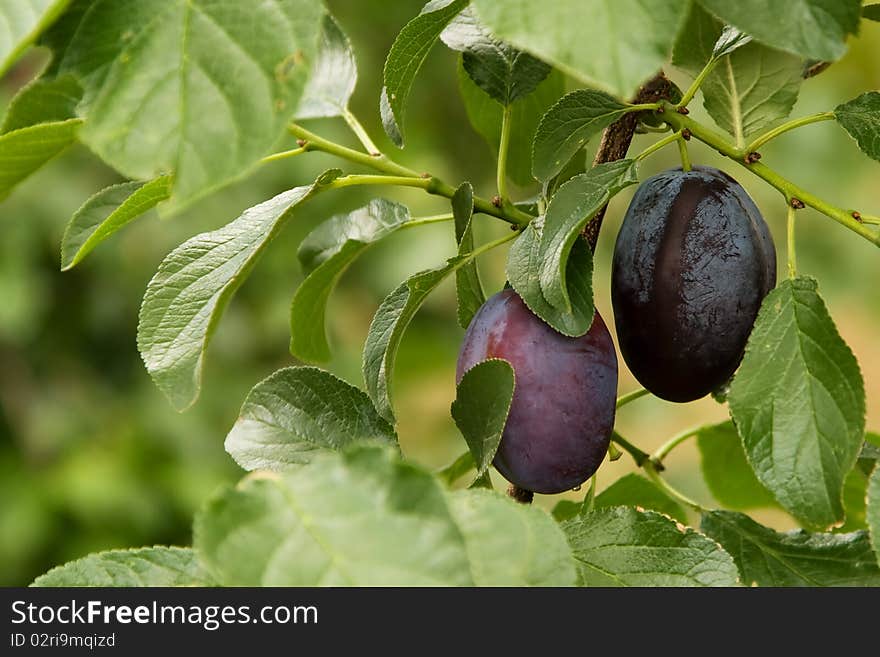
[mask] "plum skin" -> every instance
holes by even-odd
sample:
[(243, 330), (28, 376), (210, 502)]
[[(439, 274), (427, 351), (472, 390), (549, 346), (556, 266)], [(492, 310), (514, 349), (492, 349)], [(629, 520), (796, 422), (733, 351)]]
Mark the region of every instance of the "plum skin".
[(676, 403), (695, 400), (717, 389), (731, 377), (740, 362), (761, 303), (776, 281), (776, 254), (772, 238), (761, 213), (742, 187), (730, 175), (710, 167), (694, 167), (691, 171), (669, 170), (644, 181), (635, 193), (617, 237), (612, 266), (612, 298), (619, 348), (635, 378), (654, 395)]
[(464, 337), (457, 362), (456, 378), (459, 382), (466, 371), (481, 361), (496, 358), (508, 361), (515, 372), (515, 388), (509, 414), (493, 464), (506, 479), (520, 488), (542, 494), (560, 493), (580, 485), (594, 474), (606, 454), (614, 424), (617, 386), (617, 358), (612, 340), (604, 322), (597, 312), (590, 330), (582, 337), (572, 338), (560, 334), (532, 313), (513, 289), (505, 289), (488, 299), (474, 316)]

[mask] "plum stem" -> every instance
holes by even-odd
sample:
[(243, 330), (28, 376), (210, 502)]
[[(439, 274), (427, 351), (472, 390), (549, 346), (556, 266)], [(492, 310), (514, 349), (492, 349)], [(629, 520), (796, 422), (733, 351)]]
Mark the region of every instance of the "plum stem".
[(682, 170), (685, 172), (691, 171), (692, 168), (690, 158), (688, 152), (686, 140), (685, 140), (681, 131), (677, 133), (679, 137), (677, 141), (680, 157), (682, 164)]
[(624, 438), (624, 437), (614, 429), (611, 440), (631, 455), (637, 465), (641, 467), (650, 460), (650, 455), (637, 447)]
[(797, 276), (796, 255), (795, 224), (795, 216), (796, 208), (789, 203), (787, 214), (787, 257), (789, 278), (793, 279)]
[(641, 388), (624, 394), (619, 397), (616, 402), (616, 408), (618, 409), (646, 395), (650, 394), (648, 390), (644, 388)]
[(519, 487), (512, 483), (508, 489), (508, 495), (517, 502), (524, 504), (531, 504), (534, 497), (534, 492)]
[(657, 464), (662, 464), (663, 460), (673, 449), (690, 438), (695, 436), (709, 425), (699, 425), (701, 426), (692, 427), (681, 432), (673, 436), (659, 447), (651, 456), (651, 461)]
[(369, 154), (372, 156), (381, 156), (381, 152), (372, 140), (366, 130), (354, 114), (348, 108), (344, 108), (342, 116), (348, 125)]
[(640, 161), (651, 155), (671, 143), (681, 141), (681, 132), (677, 131), (658, 140), (646, 148), (634, 158), (636, 161)]
[(700, 504), (679, 491), (668, 483), (658, 472), (657, 466), (654, 462), (649, 460), (642, 466), (649, 478), (662, 490), (671, 497), (700, 513), (706, 511)]

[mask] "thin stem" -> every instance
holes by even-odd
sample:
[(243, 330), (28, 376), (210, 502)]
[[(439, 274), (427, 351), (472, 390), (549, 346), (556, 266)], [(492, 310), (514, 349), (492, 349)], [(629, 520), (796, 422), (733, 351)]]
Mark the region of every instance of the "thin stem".
[(299, 147), (297, 148), (272, 154), (261, 159), (261, 163), (269, 163), (297, 156), (308, 151), (303, 147)]
[(415, 217), (404, 223), (400, 227), (401, 229), (451, 221), (455, 219), (453, 213), (445, 213), (447, 214), (442, 214), (420, 217)]
[(637, 465), (642, 466), (650, 460), (650, 455), (640, 449), (631, 443), (615, 430), (613, 431), (611, 440), (631, 455)]
[(643, 466), (643, 468), (650, 479), (662, 490), (671, 497), (700, 513), (706, 510), (698, 503), (671, 486), (659, 473), (655, 463), (651, 461), (647, 461)]
[(325, 187), (330, 189), (337, 188), (342, 188), (352, 186), (377, 185), (389, 185), (411, 187), (426, 189), (430, 183), (430, 179), (401, 176), (380, 175), (366, 174), (357, 174), (339, 177), (327, 184)]
[(498, 155), (497, 172), (497, 185), (498, 195), (503, 203), (508, 200), (507, 179), (506, 173), (511, 131), (511, 105), (506, 105), (503, 112), (502, 119), (500, 142)]
[(704, 81), (706, 77), (710, 74), (717, 64), (720, 59), (712, 57), (707, 63), (694, 80), (675, 107), (676, 110), (687, 106), (694, 97)]
[(860, 215), (860, 219), (863, 224), (880, 225), (880, 216), (866, 215)]
[(797, 276), (796, 257), (795, 232), (795, 217), (796, 209), (789, 204), (787, 215), (787, 255), (789, 278), (793, 279)]
[(665, 120), (680, 130), (687, 128), (693, 136), (739, 164), (767, 182), (781, 192), (789, 204), (795, 199), (827, 216), (880, 247), (880, 233), (873, 230), (854, 217), (853, 211), (834, 206), (783, 177), (762, 163), (745, 159), (748, 153), (743, 149), (738, 149), (723, 136), (688, 117), (675, 112), (671, 105), (666, 104), (663, 116)]
[(747, 153), (757, 152), (762, 146), (784, 133), (797, 128), (814, 123), (824, 121), (831, 120), (835, 118), (834, 112), (829, 111), (791, 120), (783, 124), (760, 135), (745, 148)]
[(648, 390), (644, 388), (641, 388), (619, 396), (616, 402), (616, 408), (618, 409), (629, 403), (649, 394)]
[(682, 164), (682, 170), (686, 172), (690, 171), (692, 169), (687, 147), (687, 143), (683, 137), (680, 137), (678, 141), (678, 146), (680, 157)]
[(690, 438), (697, 435), (705, 426), (699, 426), (690, 428), (675, 435), (659, 447), (651, 456), (651, 460), (656, 463), (661, 463), (664, 459), (672, 450), (685, 441)]
[(375, 144), (370, 137), (363, 126), (349, 109), (345, 108), (343, 112), (343, 118), (369, 154), (374, 157), (382, 155), (379, 149)]
[(640, 161), (669, 144), (673, 142), (681, 140), (681, 132), (676, 132), (660, 139), (652, 144), (640, 153), (634, 158), (636, 161)]

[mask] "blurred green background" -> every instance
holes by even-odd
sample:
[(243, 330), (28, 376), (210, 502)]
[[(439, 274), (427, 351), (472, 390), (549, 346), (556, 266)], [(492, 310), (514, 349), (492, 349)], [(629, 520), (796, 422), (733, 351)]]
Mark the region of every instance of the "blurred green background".
[[(189, 236), (230, 222), (240, 211), (283, 190), (310, 180), (321, 170), (340, 163), (317, 153), (271, 165), (167, 222), (152, 214), (123, 231), (73, 272), (58, 273), (60, 239), (69, 216), (94, 192), (120, 179), (82, 147), (77, 147), (27, 181), (0, 208), (0, 585), (23, 585), (50, 567), (97, 550), (154, 544), (188, 544), (192, 513), (221, 484), (235, 481), (243, 474), (223, 450), (223, 440), (248, 389), (277, 368), (295, 363), (287, 352), (289, 302), (302, 277), (295, 255), (299, 240), (329, 215), (359, 207), (370, 197), (365, 189), (344, 190), (310, 202), (277, 240), (229, 308), (210, 347), (202, 398), (192, 410), (177, 415), (149, 380), (134, 344), (138, 309), (145, 287), (164, 255)], [(406, 150), (398, 153), (383, 136), (377, 113), (382, 61), (398, 29), (419, 10), (424, 0), (327, 0), (357, 49), (360, 77), (352, 107), (382, 148), (413, 168), (433, 172), (452, 183), (470, 179), (484, 196), (492, 196), (495, 157), (469, 126), (457, 90), (454, 55), (440, 46), (430, 57), (414, 89), (409, 106)], [(454, 364), (462, 331), (456, 324), (454, 290), (447, 284), (430, 298), (410, 328), (399, 355), (395, 393), (402, 447), (407, 456), (434, 468), (444, 465), (465, 449), (447, 412), (454, 393)], [(859, 359), (866, 380), (869, 427), (880, 428), (880, 342), (875, 337), (880, 311), (880, 256), (875, 247), (811, 210), (799, 213), (799, 268), (817, 277), (839, 329)], [(328, 369), (360, 386), (360, 352), (373, 312), (383, 297), (409, 274), (441, 262), (455, 250), (449, 225), (437, 225), (397, 235), (372, 250), (353, 266), (330, 303), (330, 331), (336, 354)], [(848, 136), (831, 122), (790, 133), (764, 149), (764, 161), (815, 192), (842, 205), (880, 213), (880, 166), (862, 155)], [(867, 22), (844, 59), (804, 85), (794, 116), (824, 110), (880, 85), (880, 24)], [(726, 408), (708, 399), (682, 406), (644, 397), (619, 413), (618, 429), (647, 451), (686, 426), (726, 418)], [(784, 269), (784, 205), (774, 190), (694, 142), (690, 149), (694, 162), (719, 165), (737, 177), (758, 202), (775, 235)], [(616, 197), (605, 221), (596, 261), (596, 302), (604, 318), (610, 323), (609, 269), (614, 237), (633, 189)], [(695, 447), (688, 443), (667, 459), (669, 481), (701, 500), (712, 501), (700, 477)], [(0, 83), (0, 108), (38, 70), (44, 55), (36, 51)], [(388, 190), (385, 196), (407, 203), (416, 215), (448, 211), (447, 203), (412, 190)], [(498, 251), (480, 263), (488, 293), (504, 284), (504, 254)], [(356, 146), (341, 120), (309, 122), (313, 130)], [(642, 177), (678, 164), (674, 147), (648, 159)], [(626, 457), (599, 470), (599, 490), (633, 467)], [(482, 216), (476, 230), (481, 240), (503, 234), (504, 225)], [(779, 529), (794, 526), (785, 515), (768, 511), (753, 515)], [(637, 387), (621, 360), (620, 393)], [(632, 148), (640, 150), (654, 138), (642, 136)], [(557, 498), (540, 497), (538, 503), (550, 507)]]

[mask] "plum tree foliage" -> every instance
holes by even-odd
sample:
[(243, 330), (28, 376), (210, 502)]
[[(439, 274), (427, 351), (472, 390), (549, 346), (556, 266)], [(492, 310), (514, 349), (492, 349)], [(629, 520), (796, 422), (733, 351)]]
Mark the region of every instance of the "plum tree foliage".
[[(788, 119), (805, 78), (834, 65), (862, 20), (878, 20), (877, 10), (856, 0), (641, 1), (432, 0), (400, 30), (385, 63), (377, 110), (392, 144), (406, 144), (407, 99), (424, 61), (443, 44), (458, 53), (462, 101), (474, 128), (497, 152), (496, 188), (484, 195), (467, 181), (446, 182), (381, 150), (348, 107), (358, 79), (354, 46), (320, 0), (4, 0), (0, 13), (0, 75), (35, 43), (51, 51), (51, 62), (8, 106), (0, 131), (0, 197), (78, 141), (130, 181), (98, 192), (73, 213), (61, 246), (63, 269), (82, 266), (92, 250), (155, 207), (167, 215), (275, 161), (323, 151), (342, 165), (252, 207), (217, 230), (192, 237), (168, 254), (148, 284), (136, 341), (151, 377), (179, 411), (197, 402), (210, 339), (229, 301), (291, 218), (306, 212), (313, 197), (349, 186), (404, 186), (449, 200), (449, 213), (422, 218), (378, 195), (362, 208), (330, 218), (304, 239), (298, 255), (306, 277), (291, 304), (291, 354), (308, 365), (284, 368), (253, 387), (224, 445), (250, 476), (210, 499), (195, 520), (193, 546), (98, 553), (52, 570), (37, 585), (629, 585), (694, 586), (877, 585), (880, 581), (877, 550), (880, 512), (876, 438), (865, 431), (865, 391), (857, 360), (836, 329), (814, 280), (798, 272), (795, 254), (796, 213), (807, 206), (880, 247), (880, 218), (869, 209), (835, 205), (782, 176), (760, 158), (763, 146), (783, 133), (820, 121), (836, 121), (874, 160), (880, 160), (880, 92), (872, 90), (818, 114)], [(464, 440), (462, 457), (437, 473), (407, 459), (398, 446), (393, 381), (396, 354), (406, 329), (426, 298), (446, 279), (454, 279), (464, 336), (451, 415)], [(378, 306), (363, 347), (363, 389), (316, 366), (333, 354), (325, 332), (328, 299), (351, 263), (373, 244), (398, 231), (446, 221), (458, 247), (448, 258), (400, 283)], [(618, 342), (627, 364), (647, 389), (618, 397), (614, 342), (593, 303), (592, 247), (609, 199), (639, 180), (643, 160), (665, 146), (678, 146), (683, 167), (641, 181), (616, 241), (612, 286)], [(729, 408), (732, 422), (680, 433), (650, 455), (614, 429), (614, 415), (648, 392), (681, 403), (712, 393)], [(663, 460), (676, 445), (698, 437), (704, 477), (728, 508), (705, 508), (666, 482)], [(776, 251), (760, 212), (731, 173), (759, 178), (777, 190), (788, 215), (787, 276), (776, 285)], [(481, 255), (508, 247), (506, 289), (486, 291), (476, 264)], [(349, 148), (315, 133), (301, 121), (334, 116), (348, 124), (361, 147)], [(640, 469), (595, 494), (595, 471), (624, 450)], [(780, 507), (804, 528), (778, 533), (740, 512), (762, 506)], [(521, 502), (570, 489), (583, 490), (581, 502), (564, 501), (550, 514)], [(690, 164), (701, 152), (698, 142), (728, 158), (727, 173)], [(510, 224), (503, 237), (480, 244), (472, 224), (494, 221)], [(626, 155), (634, 130), (659, 134), (642, 153)], [(698, 94), (720, 131), (692, 118), (687, 110)], [(680, 90), (662, 75), (672, 65), (693, 79)], [(513, 484), (509, 495), (492, 490), (491, 465)], [(596, 161), (588, 165), (583, 147), (603, 134)]]

